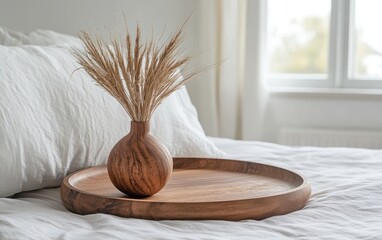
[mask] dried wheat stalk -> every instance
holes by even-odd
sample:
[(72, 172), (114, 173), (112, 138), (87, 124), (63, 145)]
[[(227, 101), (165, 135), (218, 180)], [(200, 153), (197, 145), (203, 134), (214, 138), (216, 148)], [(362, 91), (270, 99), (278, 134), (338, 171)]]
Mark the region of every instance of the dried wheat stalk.
[(154, 111), (163, 100), (182, 86), (196, 74), (194, 73), (188, 73), (185, 69), (190, 60), (190, 56), (181, 56), (179, 48), (182, 41), (185, 24), (161, 47), (153, 40), (142, 43), (140, 26), (137, 24), (135, 41), (133, 44), (131, 35), (128, 31), (124, 40), (113, 39), (112, 44), (108, 45), (99, 35), (92, 36), (86, 32), (81, 32), (80, 37), (84, 45), (85, 51), (74, 49), (73, 53), (79, 63), (84, 69), (98, 84), (109, 92), (124, 108), (133, 121), (149, 121)]

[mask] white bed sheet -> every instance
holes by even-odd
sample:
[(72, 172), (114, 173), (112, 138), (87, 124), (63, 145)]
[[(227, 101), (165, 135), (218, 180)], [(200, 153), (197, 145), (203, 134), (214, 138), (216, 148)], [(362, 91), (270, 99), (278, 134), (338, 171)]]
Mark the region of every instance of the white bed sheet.
[(285, 167), (298, 172), (307, 177), (312, 187), (312, 197), (305, 208), (296, 212), (281, 216), (272, 217), (261, 221), (247, 220), (238, 222), (220, 221), (152, 221), (136, 219), (129, 219), (103, 214), (98, 214), (82, 216), (68, 212), (62, 205), (60, 200), (59, 189), (46, 189), (18, 194), (13, 198), (0, 198), (0, 239), (158, 239), (382, 239), (382, 150), (351, 149), (339, 148), (288, 147), (267, 143), (238, 141), (214, 138), (213, 141), (233, 158), (249, 160)]

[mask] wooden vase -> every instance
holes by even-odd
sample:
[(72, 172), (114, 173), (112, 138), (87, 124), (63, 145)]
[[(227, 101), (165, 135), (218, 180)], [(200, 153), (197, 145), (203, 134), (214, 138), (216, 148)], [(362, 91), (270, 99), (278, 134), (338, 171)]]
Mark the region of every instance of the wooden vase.
[(153, 136), (149, 133), (149, 122), (136, 122), (132, 121), (130, 133), (121, 139), (113, 148), (109, 156), (107, 166), (108, 174), (113, 185), (122, 192), (132, 197), (145, 197), (153, 195), (163, 188), (168, 181), (172, 172), (173, 166), (173, 161), (171, 155), (164, 145), (161, 144), (158, 139)]

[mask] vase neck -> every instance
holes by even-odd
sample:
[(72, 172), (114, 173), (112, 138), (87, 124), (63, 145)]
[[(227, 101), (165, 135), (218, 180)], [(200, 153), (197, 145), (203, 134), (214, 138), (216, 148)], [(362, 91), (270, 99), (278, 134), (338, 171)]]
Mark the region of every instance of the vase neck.
[(149, 121), (143, 122), (143, 121), (141, 122), (131, 121), (131, 126), (130, 133), (139, 136), (143, 136), (141, 137), (148, 135), (150, 130), (150, 125)]

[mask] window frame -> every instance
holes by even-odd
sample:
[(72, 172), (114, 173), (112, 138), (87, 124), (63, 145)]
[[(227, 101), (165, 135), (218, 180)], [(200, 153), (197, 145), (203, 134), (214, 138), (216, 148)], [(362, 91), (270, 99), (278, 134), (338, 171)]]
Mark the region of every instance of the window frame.
[(350, 66), (353, 64), (353, 59), (354, 55), (353, 51), (354, 42), (353, 33), (355, 22), (355, 0), (331, 0), (330, 28), (329, 32), (328, 65), (328, 70), (327, 74), (270, 74), (267, 69), (268, 74), (267, 79), (268, 85), (272, 87), (278, 87), (329, 88), (335, 88), (339, 89), (344, 88), (349, 89), (378, 89), (382, 88), (382, 78), (357, 77), (353, 77)]

